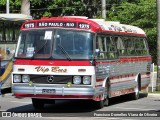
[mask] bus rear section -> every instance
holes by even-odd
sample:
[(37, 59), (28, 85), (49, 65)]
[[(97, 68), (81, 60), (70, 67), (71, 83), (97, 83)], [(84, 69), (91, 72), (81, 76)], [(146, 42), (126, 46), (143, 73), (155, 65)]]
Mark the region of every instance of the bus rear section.
[[(54, 17), (52, 18), (45, 18), (37, 20), (33, 20), (26, 22), (22, 25), (15, 54), (15, 58), (12, 76), (12, 92), (17, 97), (31, 97), (33, 105), (36, 109), (43, 108), (46, 103), (55, 103), (55, 100), (62, 99), (85, 99), (94, 101), (96, 107), (101, 108), (105, 105), (109, 105), (109, 99), (113, 97), (132, 93), (134, 98), (138, 99), (139, 92), (142, 88), (146, 88), (149, 83), (150, 68), (151, 58), (148, 52), (148, 48), (147, 46), (139, 48), (133, 43), (135, 47), (133, 48), (128, 47), (130, 42), (129, 38), (135, 39), (131, 41), (142, 41), (142, 43), (146, 43), (146, 37), (144, 31), (136, 27), (124, 25), (116, 23), (110, 23), (103, 20), (98, 20), (83, 18), (71, 17)], [(133, 54), (130, 54), (131, 50), (133, 50)]]

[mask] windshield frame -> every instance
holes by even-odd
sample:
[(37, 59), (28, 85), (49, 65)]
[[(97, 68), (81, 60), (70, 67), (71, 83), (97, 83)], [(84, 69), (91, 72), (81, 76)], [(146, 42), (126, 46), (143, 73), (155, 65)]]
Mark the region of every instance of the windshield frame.
[[(96, 37), (95, 38), (96, 34), (95, 33), (91, 31), (81, 30), (66, 29), (60, 28), (41, 28), (41, 29), (25, 30), (20, 31), (19, 37), (18, 39), (18, 43), (16, 49), (15, 56), (13, 56), (17, 59), (37, 59), (35, 60), (39, 59), (37, 60), (44, 59), (53, 59), (62, 60), (66, 60), (66, 59), (71, 60), (71, 59), (76, 60), (78, 60), (83, 59), (81, 60), (93, 59), (94, 52), (93, 47), (94, 40)], [(87, 33), (91, 35), (92, 37), (91, 44), (89, 45), (93, 48), (91, 49), (92, 55), (92, 57), (88, 58), (90, 57), (86, 58), (74, 58), (70, 57), (69, 53), (68, 55), (68, 52), (66, 57), (66, 55), (62, 55), (65, 57), (60, 58), (56, 58), (53, 54), (54, 50), (55, 38), (55, 31), (57, 31), (58, 30), (63, 30), (79, 33)], [(51, 45), (50, 53), (48, 57), (36, 57), (35, 53), (37, 52), (34, 52), (32, 57), (19, 57), (18, 55), (18, 51), (20, 47), (21, 43), (21, 39), (23, 38), (21, 38), (23, 33), (28, 32), (37, 31), (37, 30), (52, 31), (53, 31), (53, 33)], [(67, 51), (64, 48), (65, 52)], [(68, 58), (67, 56), (68, 56), (69, 55), (69, 59)], [(63, 54), (65, 54), (64, 52)]]
[[(37, 43), (40, 42), (38, 43), (42, 45), (38, 46), (40, 47), (36, 49), (34, 48), (35, 46), (33, 47), (27, 47), (27, 42), (31, 41), (32, 45), (35, 41), (36, 43), (36, 38), (35, 40), (29, 40), (33, 37), (30, 35), (30, 39), (27, 38), (29, 38), (27, 34), (30, 34), (34, 32), (32, 31), (41, 32), (36, 30), (38, 29), (33, 29), (35, 30), (24, 30), (20, 31), (20, 32), (17, 45), (15, 53), (14, 58), (19, 59), (39, 59), (37, 56), (37, 58), (35, 57), (38, 52), (45, 46), (48, 41), (47, 38), (45, 41), (43, 40), (44, 43), (43, 44), (41, 42), (43, 41), (38, 41), (37, 42)], [(41, 59), (48, 59), (50, 58), (52, 53), (51, 52), (52, 48), (49, 50), (49, 52), (48, 56), (45, 56), (39, 58)], [(26, 53), (23, 55), (21, 56), (23, 57), (18, 56), (19, 53), (18, 53), (20, 49), (20, 47), (22, 48), (21, 50)], [(27, 57), (27, 54), (28, 48), (30, 48), (30, 51), (29, 51), (32, 55)], [(51, 44), (50, 45), (49, 43), (50, 47), (52, 47), (53, 41), (51, 40), (50, 39)], [(25, 37), (23, 40), (22, 38), (24, 34), (25, 36)], [(48, 29), (51, 31), (52, 31), (52, 29)], [(35, 37), (37, 36), (32, 36)], [(22, 45), (22, 47), (21, 46)]]

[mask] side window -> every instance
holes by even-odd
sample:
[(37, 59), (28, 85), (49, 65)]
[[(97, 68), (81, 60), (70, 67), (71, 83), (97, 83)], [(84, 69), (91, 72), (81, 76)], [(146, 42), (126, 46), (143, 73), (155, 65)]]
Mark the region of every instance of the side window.
[(135, 41), (133, 37), (129, 37), (127, 41), (127, 52), (129, 56), (134, 55), (135, 55)]
[(148, 44), (146, 39), (144, 37), (143, 41), (144, 45), (143, 54), (145, 55), (149, 55)]
[(107, 53), (106, 52), (107, 56), (108, 59), (113, 59), (117, 58), (117, 52), (116, 48), (115, 43), (112, 37), (108, 36), (107, 35), (106, 39)]
[(126, 55), (130, 56), (134, 56), (136, 54), (135, 51), (135, 39), (132, 37), (124, 37), (123, 39), (126, 52)]
[(106, 41), (105, 43), (106, 40), (104, 36), (98, 36), (96, 42), (96, 49), (99, 49), (100, 53), (100, 56), (99, 54), (98, 59), (105, 59), (106, 57), (106, 51), (105, 53), (106, 49), (106, 44), (105, 46)]
[(137, 55), (148, 55), (148, 51), (146, 39), (144, 38), (135, 38), (135, 50)]
[(121, 36), (123, 37), (115, 37), (116, 44), (118, 52), (120, 56), (135, 56), (148, 55), (148, 50), (147, 43), (145, 38), (135, 37), (125, 37)]
[(96, 45), (96, 49), (99, 49), (100, 53), (98, 57), (98, 59), (109, 59), (107, 60), (112, 59), (118, 58), (117, 57), (117, 52), (115, 44), (112, 38), (113, 37), (107, 36), (98, 36), (97, 38)]
[(115, 37), (116, 45), (119, 55), (122, 56), (127, 55), (126, 47), (126, 43), (124, 43), (124, 39), (121, 38), (123, 37)]

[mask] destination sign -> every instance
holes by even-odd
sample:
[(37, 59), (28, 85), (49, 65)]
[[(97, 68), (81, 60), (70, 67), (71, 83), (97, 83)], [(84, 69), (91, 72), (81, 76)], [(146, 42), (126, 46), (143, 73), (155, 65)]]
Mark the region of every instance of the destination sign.
[(85, 23), (78, 23), (78, 28), (83, 29), (90, 29), (91, 27), (89, 24)]
[(22, 27), (27, 28), (35, 28), (35, 23), (27, 23)]
[(51, 22), (48, 21), (46, 22), (41, 22), (33, 23), (35, 22), (29, 23), (24, 24), (23, 28), (35, 28), (50, 27), (59, 27), (72, 28), (87, 29), (91, 29), (91, 27), (88, 23), (78, 22), (79, 23), (75, 22), (63, 22), (49, 21)]
[(38, 22), (37, 28), (38, 27), (65, 27), (72, 28), (76, 28), (76, 22)]

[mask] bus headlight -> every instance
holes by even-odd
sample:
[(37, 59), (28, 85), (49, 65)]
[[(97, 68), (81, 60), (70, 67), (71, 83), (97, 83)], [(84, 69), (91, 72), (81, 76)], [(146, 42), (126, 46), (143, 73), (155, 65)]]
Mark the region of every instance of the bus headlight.
[(81, 82), (81, 77), (79, 76), (74, 76), (73, 79), (73, 83), (76, 84), (80, 84)]
[(21, 81), (21, 75), (14, 75), (13, 80), (13, 82), (18, 83), (22, 82)]
[(22, 81), (23, 83), (27, 83), (31, 80), (30, 79), (29, 75), (23, 75), (22, 77)]
[(83, 79), (83, 84), (91, 84), (91, 77), (89, 76), (84, 76)]

